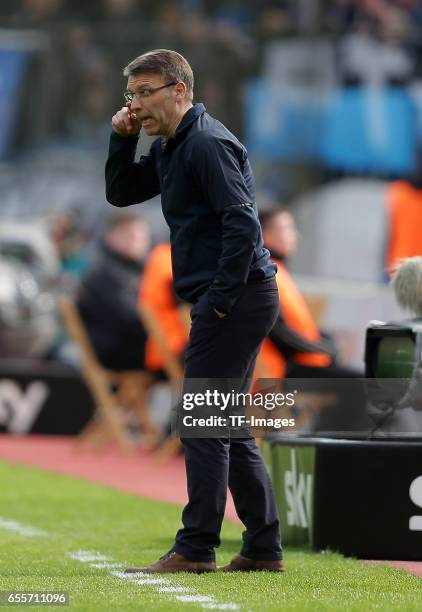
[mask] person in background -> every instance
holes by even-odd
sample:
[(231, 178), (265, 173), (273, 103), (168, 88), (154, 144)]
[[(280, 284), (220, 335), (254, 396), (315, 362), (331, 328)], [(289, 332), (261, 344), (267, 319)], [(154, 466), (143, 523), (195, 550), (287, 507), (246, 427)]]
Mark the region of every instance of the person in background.
[[(171, 259), (171, 244), (162, 242), (152, 249), (146, 261), (143, 278), (138, 297), (139, 305), (148, 307), (153, 313), (171, 353), (176, 359), (180, 359), (184, 351), (188, 337), (188, 325), (183, 325), (181, 314), (178, 309), (183, 303), (174, 292)], [(148, 335), (145, 350), (145, 366), (150, 372), (161, 374), (165, 367), (165, 359), (156, 340)]]
[(52, 29), (59, 24), (63, 23), (68, 18), (75, 15), (64, 0), (22, 0), (14, 5), (16, 9), (12, 14), (9, 23), (12, 27), (27, 28), (45, 28)]
[(322, 337), (305, 300), (286, 267), (287, 260), (296, 250), (299, 237), (292, 214), (284, 209), (278, 208), (260, 213), (264, 242), (277, 266), (276, 278), (280, 301), (280, 313), (275, 325), (261, 348), (259, 361), (266, 370), (265, 377), (279, 380), (285, 378), (288, 386), (288, 379), (301, 379), (300, 385), (292, 380), (291, 384), (299, 387), (300, 391), (310, 393), (313, 412), (311, 427), (315, 432), (348, 432), (359, 431), (365, 420), (365, 394), (361, 379), (364, 375), (335, 361), (335, 348), (332, 342)]
[(81, 215), (79, 210), (72, 211), (70, 210), (51, 214), (48, 220), (49, 232), (58, 254), (61, 266), (61, 284), (67, 288), (72, 290), (83, 274), (88, 264), (87, 244), (89, 239), (89, 233), (87, 229), (81, 222)]
[(138, 289), (143, 270), (145, 258), (150, 245), (150, 237), (148, 224), (136, 215), (127, 213), (111, 216), (96, 259), (83, 277), (77, 293), (77, 305), (97, 355), (102, 365), (110, 370), (119, 371), (144, 369), (144, 354), (146, 334), (138, 315), (137, 302)]
[(409, 178), (392, 182), (387, 188), (386, 199), (388, 234), (386, 257), (385, 264), (389, 277), (402, 260), (412, 257), (422, 255), (422, 237), (420, 229), (422, 225), (422, 148), (420, 148), (417, 155), (414, 173)]
[(275, 325), (262, 347), (260, 357), (269, 377), (277, 378), (287, 376), (289, 372), (298, 367), (317, 368), (326, 368), (332, 364), (334, 352), (332, 345), (323, 340), (304, 298), (295, 284), (286, 267), (287, 260), (296, 250), (298, 242), (298, 234), (293, 217), (286, 209), (276, 208), (260, 212), (260, 219), (263, 232), (264, 243), (277, 267), (276, 279), (279, 292), (280, 304), (280, 312)]
[[(141, 319), (146, 316), (149, 320), (149, 325), (155, 327), (150, 319), (151, 314), (157, 327), (155, 331), (148, 326), (148, 321), (144, 322), (148, 334), (145, 347), (145, 367), (152, 377), (152, 384), (166, 380), (172, 384), (183, 378), (183, 369), (184, 353), (188, 338), (190, 324), (189, 317), (189, 306), (178, 297), (174, 290), (171, 257), (171, 244), (163, 243), (155, 246), (151, 251), (147, 259), (144, 270), (143, 280), (139, 288), (138, 303), (141, 315)], [(171, 437), (171, 420), (167, 420), (161, 439), (156, 441), (161, 444)]]

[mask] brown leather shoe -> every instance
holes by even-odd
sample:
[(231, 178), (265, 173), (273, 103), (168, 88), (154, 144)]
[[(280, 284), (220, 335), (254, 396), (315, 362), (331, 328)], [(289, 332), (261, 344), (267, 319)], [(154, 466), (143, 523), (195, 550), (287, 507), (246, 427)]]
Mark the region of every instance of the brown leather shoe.
[(240, 555), (234, 557), (228, 565), (218, 568), (218, 571), (228, 572), (235, 571), (242, 571), (246, 572), (253, 571), (261, 571), (282, 572), (286, 571), (282, 560), (260, 560), (247, 558)]
[(216, 566), (215, 562), (204, 562), (192, 561), (173, 551), (163, 556), (156, 562), (148, 566), (139, 568), (131, 567), (126, 569), (125, 573), (167, 573), (188, 572), (195, 573), (216, 572)]

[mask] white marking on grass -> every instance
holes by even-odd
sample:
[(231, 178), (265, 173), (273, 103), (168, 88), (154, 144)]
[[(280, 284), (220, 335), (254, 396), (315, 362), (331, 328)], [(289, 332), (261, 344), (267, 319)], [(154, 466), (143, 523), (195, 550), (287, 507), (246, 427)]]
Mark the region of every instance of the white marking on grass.
[(124, 567), (122, 563), (112, 563), (103, 562), (99, 563), (89, 563), (90, 567), (101, 569), (116, 569)]
[[(170, 598), (175, 595), (174, 600), (185, 603), (200, 603), (202, 608), (221, 610), (239, 610), (241, 606), (231, 603), (220, 603), (215, 600), (215, 595), (208, 596), (197, 593), (190, 587), (185, 587), (167, 578), (161, 578), (153, 576), (149, 573), (140, 571), (136, 572), (127, 573), (123, 571), (110, 571), (110, 575), (120, 579), (142, 587), (152, 587), (156, 593), (168, 594)], [(74, 552), (68, 552), (68, 556), (83, 563), (89, 563), (91, 567), (102, 569), (112, 569), (116, 567), (122, 567), (121, 563), (113, 563), (111, 558), (96, 552), (82, 550)], [(155, 585), (165, 585), (158, 588)]]
[(166, 579), (152, 576), (151, 574), (143, 572), (136, 572), (128, 573), (115, 571), (110, 573), (117, 578), (132, 582), (139, 585), (158, 584), (164, 585), (171, 583)]
[[(110, 574), (120, 579), (126, 580), (141, 586), (168, 585), (157, 589), (157, 593), (166, 593), (170, 594), (179, 593), (188, 593), (193, 590), (189, 587), (184, 587), (176, 584), (167, 579), (151, 577), (151, 574), (145, 572), (127, 573), (120, 571), (112, 571)], [(122, 563), (114, 563), (110, 557), (97, 552), (83, 550), (79, 550), (74, 552), (68, 552), (67, 556), (83, 563), (89, 563), (90, 566), (99, 569), (114, 569), (123, 567)], [(214, 601), (215, 596), (206, 596), (198, 594), (186, 594), (182, 595), (176, 595), (175, 600), (186, 603), (202, 603), (202, 608), (220, 610), (240, 610), (240, 605), (229, 603), (219, 603)], [(49, 536), (47, 532), (28, 525), (24, 525), (14, 520), (6, 519), (0, 517), (0, 528), (14, 532), (26, 537), (34, 537)]]
[(176, 600), (181, 602), (190, 603), (199, 602), (197, 603), (213, 602), (215, 598), (214, 596), (194, 595), (179, 595), (175, 597)]
[(134, 581), (140, 577), (143, 576), (149, 576), (151, 575), (145, 572), (134, 572), (128, 573), (120, 571), (114, 571), (110, 574), (117, 578), (125, 580)]
[(142, 585), (163, 584), (168, 584), (169, 582), (168, 580), (161, 578), (140, 578), (142, 579), (137, 579), (134, 584)]
[(68, 553), (68, 556), (74, 559), (85, 563), (97, 561), (101, 561), (106, 562), (111, 560), (110, 557), (94, 552), (82, 550), (78, 550), (80, 551), (72, 552)]
[(201, 607), (205, 609), (222, 610), (239, 610), (240, 606), (238, 604), (226, 603), (228, 604), (220, 603), (206, 603), (201, 606)]
[(34, 527), (28, 525), (24, 525), (14, 520), (0, 518), (0, 528), (17, 533), (25, 537), (33, 537), (48, 536), (47, 532), (41, 530)]
[(158, 589), (158, 592), (165, 593), (187, 593), (193, 590), (189, 587), (177, 586), (170, 586), (168, 587), (163, 587)]

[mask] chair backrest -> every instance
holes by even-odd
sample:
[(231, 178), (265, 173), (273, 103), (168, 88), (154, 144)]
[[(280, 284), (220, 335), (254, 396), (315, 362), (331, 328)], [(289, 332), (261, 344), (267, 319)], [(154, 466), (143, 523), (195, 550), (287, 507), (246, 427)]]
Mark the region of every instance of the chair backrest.
[(83, 366), (98, 368), (98, 371), (102, 369), (96, 355), (83, 322), (79, 314), (77, 307), (74, 302), (67, 298), (61, 298), (59, 302), (59, 308), (67, 330), (69, 335), (76, 344), (79, 350), (83, 362)]
[(102, 367), (97, 357), (75, 303), (68, 298), (60, 298), (59, 303), (59, 309), (69, 335), (79, 349), (81, 358), (81, 373), (94, 399), (99, 414), (106, 428), (115, 439), (123, 450), (132, 450), (134, 445), (118, 416), (116, 408), (119, 408), (119, 403), (111, 388), (113, 375)]
[(179, 381), (183, 378), (183, 369), (178, 359), (173, 353), (170, 348), (165, 335), (161, 328), (158, 320), (152, 308), (144, 304), (139, 304), (138, 309), (139, 315), (144, 326), (147, 332), (156, 342), (160, 349), (163, 358), (164, 368), (168, 376), (170, 381), (174, 382)]

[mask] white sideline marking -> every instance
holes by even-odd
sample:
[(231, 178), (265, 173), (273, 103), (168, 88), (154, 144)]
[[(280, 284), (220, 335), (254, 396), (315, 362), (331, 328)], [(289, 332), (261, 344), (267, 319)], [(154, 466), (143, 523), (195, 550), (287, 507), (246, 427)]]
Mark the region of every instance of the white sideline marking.
[[(169, 579), (154, 577), (149, 573), (140, 571), (140, 572), (127, 573), (115, 570), (110, 572), (110, 575), (122, 580), (141, 586), (150, 586), (154, 589), (156, 593), (167, 593), (170, 598), (173, 594), (180, 593), (184, 593), (174, 597), (174, 600), (185, 603), (200, 603), (202, 608), (216, 610), (240, 610), (240, 605), (231, 603), (218, 603), (213, 595), (209, 596), (194, 593), (194, 589), (180, 585)], [(113, 563), (111, 558), (96, 552), (80, 550), (79, 551), (66, 553), (68, 556), (83, 563), (89, 563), (90, 566), (102, 569), (111, 569), (115, 567), (122, 567), (122, 564), (117, 563)], [(166, 585), (158, 588), (154, 588), (155, 585)], [(98, 564), (93, 562), (98, 560)]]
[(127, 573), (120, 571), (114, 571), (110, 574), (120, 579), (132, 581), (134, 581), (144, 576), (147, 577), (151, 575), (145, 572), (137, 572)]
[(154, 578), (150, 577), (152, 578), (142, 578), (135, 581), (134, 582), (139, 585), (159, 584), (163, 585), (164, 584), (168, 584), (168, 580), (161, 578)]
[(6, 530), (14, 532), (26, 537), (33, 537), (48, 536), (47, 532), (41, 530), (31, 526), (25, 525), (13, 520), (0, 518), (0, 528), (6, 529)]
[(122, 568), (124, 564), (120, 563), (112, 563), (102, 562), (100, 563), (89, 563), (90, 567), (101, 569), (115, 569)]
[(176, 586), (170, 586), (168, 587), (163, 587), (158, 589), (158, 592), (167, 593), (186, 593), (192, 590), (190, 587)]
[(105, 561), (110, 561), (110, 557), (103, 555), (99, 553), (94, 553), (89, 551), (79, 550), (79, 551), (68, 553), (68, 556), (76, 560), (83, 562)]
[[(156, 593), (168, 593), (169, 595), (177, 593), (188, 593), (194, 590), (189, 587), (185, 587), (176, 584), (169, 579), (152, 577), (151, 574), (144, 572), (139, 572), (128, 574), (122, 571), (111, 571), (110, 574), (120, 579), (126, 580), (140, 586), (168, 585), (156, 589)], [(92, 567), (100, 569), (114, 569), (123, 567), (123, 563), (114, 563), (110, 557), (96, 552), (81, 550), (73, 552), (68, 552), (66, 556), (83, 563), (87, 563)], [(202, 603), (201, 607), (206, 609), (221, 610), (240, 610), (240, 605), (231, 603), (219, 603), (214, 601), (216, 597), (197, 594), (175, 595), (175, 600), (186, 603)], [(49, 536), (47, 532), (28, 525), (24, 525), (16, 521), (9, 519), (0, 518), (0, 527), (19, 534), (26, 537), (32, 537)]]
[(215, 596), (192, 595), (178, 595), (180, 596), (176, 596), (176, 600), (182, 602), (197, 602), (201, 603), (208, 602), (213, 602), (215, 598), (213, 597)]
[(207, 603), (209, 604), (204, 604), (200, 607), (207, 609), (220, 610), (239, 610), (240, 606), (238, 604), (226, 603), (228, 604), (221, 603), (223, 604), (215, 603)]

